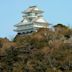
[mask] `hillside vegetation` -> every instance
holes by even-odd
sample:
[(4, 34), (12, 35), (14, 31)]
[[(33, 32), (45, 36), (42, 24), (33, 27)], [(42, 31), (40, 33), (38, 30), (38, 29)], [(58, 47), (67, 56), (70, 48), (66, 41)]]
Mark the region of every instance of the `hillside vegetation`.
[(9, 41), (8, 39), (4, 38), (6, 39), (3, 39), (1, 37), (0, 42), (0, 72), (72, 72), (72, 30), (66, 26), (62, 25), (63, 24), (58, 24), (54, 26), (54, 29), (39, 29), (38, 32), (33, 32), (32, 34), (26, 35), (16, 35), (16, 36), (13, 41)]

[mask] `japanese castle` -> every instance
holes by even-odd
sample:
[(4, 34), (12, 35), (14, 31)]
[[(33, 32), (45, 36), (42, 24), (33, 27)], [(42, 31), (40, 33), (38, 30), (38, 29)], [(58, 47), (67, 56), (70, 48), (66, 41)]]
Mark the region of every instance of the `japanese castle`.
[(43, 11), (38, 8), (36, 7), (38, 6), (30, 6), (28, 9), (21, 13), (23, 13), (23, 20), (14, 26), (17, 28), (13, 31), (15, 31), (19, 34), (29, 34), (27, 33), (38, 32), (36, 31), (40, 28), (48, 28), (48, 22), (44, 19), (42, 15)]

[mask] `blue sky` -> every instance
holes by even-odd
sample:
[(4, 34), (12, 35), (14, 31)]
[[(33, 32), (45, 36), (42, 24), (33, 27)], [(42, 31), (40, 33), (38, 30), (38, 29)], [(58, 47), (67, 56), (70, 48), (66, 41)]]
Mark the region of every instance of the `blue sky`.
[(17, 24), (18, 22), (22, 20), (22, 16), (21, 12), (23, 11), (30, 6), (35, 5), (36, 5), (40, 8), (46, 12), (43, 14), (45, 18), (45, 20), (46, 18), (48, 22), (54, 25), (58, 23), (62, 23), (68, 26), (72, 27), (72, 0), (0, 0), (0, 37), (6, 37), (10, 38), (14, 36), (15, 34), (16, 36), (16, 32), (13, 31), (14, 27), (13, 25)]

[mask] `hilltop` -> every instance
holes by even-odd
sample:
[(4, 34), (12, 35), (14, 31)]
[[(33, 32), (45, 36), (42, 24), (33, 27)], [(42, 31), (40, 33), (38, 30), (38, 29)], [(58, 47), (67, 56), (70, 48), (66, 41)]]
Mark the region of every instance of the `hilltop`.
[(33, 32), (32, 34), (24, 35), (16, 35), (16, 37), (12, 40), (14, 41), (10, 41), (7, 39), (0, 38), (0, 59), (1, 57), (0, 62), (0, 72), (72, 72), (72, 30), (68, 27), (61, 24), (58, 24), (54, 26), (54, 29), (49, 29), (45, 28), (45, 29), (42, 28), (37, 31), (39, 32)]

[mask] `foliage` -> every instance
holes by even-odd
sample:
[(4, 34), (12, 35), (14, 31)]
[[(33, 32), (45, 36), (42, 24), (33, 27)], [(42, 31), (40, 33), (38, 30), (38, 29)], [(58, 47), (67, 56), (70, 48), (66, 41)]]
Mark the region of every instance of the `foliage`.
[(11, 47), (4, 50), (5, 54), (1, 56), (1, 54), (0, 57), (1, 57), (0, 62), (0, 72), (72, 72), (72, 43), (69, 43), (65, 42), (65, 40), (68, 41), (70, 40), (65, 37), (64, 38), (64, 34), (56, 32), (57, 31), (53, 31), (48, 29), (41, 29), (37, 32), (32, 34), (33, 35), (21, 36), (17, 36), (14, 41), (17, 45), (17, 47), (13, 46), (9, 46)]

